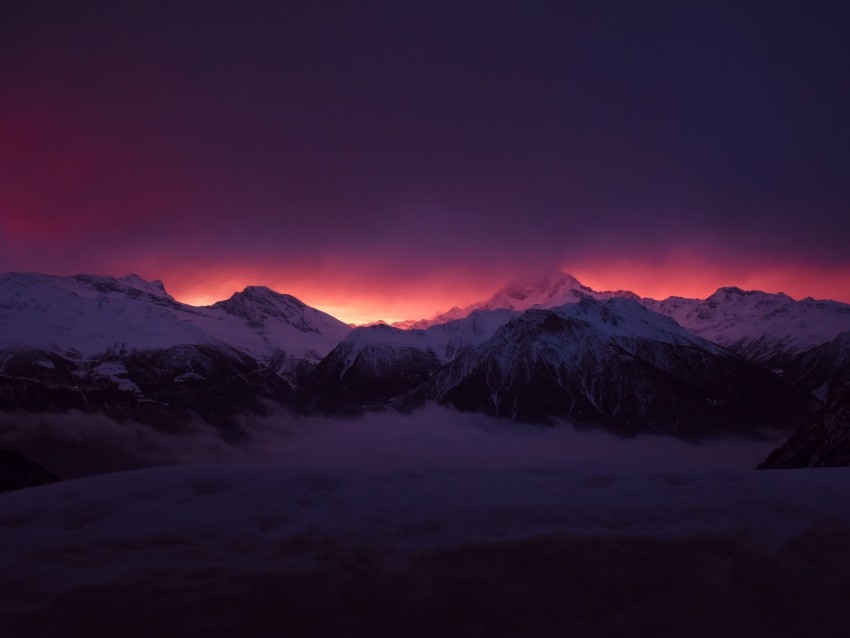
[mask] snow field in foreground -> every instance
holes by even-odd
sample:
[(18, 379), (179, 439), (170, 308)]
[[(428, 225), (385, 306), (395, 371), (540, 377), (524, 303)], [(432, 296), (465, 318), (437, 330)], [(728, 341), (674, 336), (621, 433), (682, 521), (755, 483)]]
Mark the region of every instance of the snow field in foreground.
[(0, 495), (0, 622), (5, 636), (161, 635), (422, 636), (540, 636), (569, 631), (576, 635), (604, 635), (628, 630), (641, 635), (834, 635), (850, 618), (845, 602), (850, 584), (850, 471), (843, 469), (756, 472), (752, 470), (644, 471), (571, 471), (566, 469), (456, 470), (321, 470), (242, 465), (157, 468), (88, 478)]

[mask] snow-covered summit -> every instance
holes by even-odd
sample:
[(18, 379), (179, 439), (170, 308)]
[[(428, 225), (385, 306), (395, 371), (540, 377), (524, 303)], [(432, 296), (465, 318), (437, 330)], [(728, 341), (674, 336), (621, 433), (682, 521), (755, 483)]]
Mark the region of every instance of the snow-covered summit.
[(441, 363), (446, 363), (465, 348), (475, 346), (487, 340), (502, 326), (519, 313), (512, 310), (501, 309), (492, 311), (484, 310), (475, 310), (465, 317), (437, 324), (421, 329), (417, 328), (403, 329), (382, 323), (359, 327), (350, 333), (340, 344), (345, 353), (346, 365), (349, 366), (364, 350), (378, 348), (393, 350), (407, 349), (433, 353)]
[(265, 286), (248, 286), (243, 291), (234, 293), (229, 299), (215, 303), (211, 307), (245, 319), (251, 327), (260, 328), (275, 320), (286, 323), (303, 332), (319, 333), (325, 331), (337, 333), (341, 339), (348, 331), (340, 328), (340, 322), (330, 315), (309, 306), (293, 296), (276, 292)]
[(500, 309), (521, 312), (532, 309), (552, 309), (578, 303), (586, 299), (601, 301), (616, 299), (631, 300), (672, 319), (686, 329), (703, 338), (730, 349), (754, 361), (765, 363), (776, 358), (795, 354), (832, 340), (839, 334), (850, 329), (850, 305), (835, 301), (807, 298), (797, 301), (785, 294), (746, 290), (733, 286), (722, 287), (705, 299), (693, 299), (673, 296), (661, 301), (641, 297), (629, 291), (595, 291), (567, 273), (553, 271), (531, 280), (521, 280), (510, 283), (487, 299), (464, 307), (455, 307), (430, 319), (393, 323), (396, 328), (422, 330), (468, 317), (472, 312)]
[(349, 326), (291, 296), (277, 293), (265, 287), (250, 287), (226, 300), (207, 307), (196, 307), (173, 300), (160, 281), (146, 281), (135, 275), (118, 278), (90, 275), (65, 277), (28, 273), (0, 274), (0, 349), (31, 348), (74, 359), (96, 359), (114, 353), (168, 348), (185, 344), (218, 346), (237, 350), (284, 373), (296, 362), (316, 362), (325, 355), (351, 330)]
[(558, 271), (553, 271), (531, 280), (517, 280), (508, 284), (487, 299), (462, 308), (455, 307), (430, 319), (398, 322), (392, 325), (404, 329), (422, 329), (466, 317), (476, 310), (510, 310), (520, 312), (535, 308), (549, 309), (577, 302), (584, 298), (603, 299), (618, 297), (637, 296), (621, 290), (615, 293), (594, 291), (581, 283), (572, 275)]
[(524, 310), (532, 308), (549, 308), (563, 305), (584, 297), (595, 294), (589, 287), (582, 285), (574, 276), (558, 271), (554, 271), (532, 281), (515, 281), (508, 284), (485, 302), (482, 307), (486, 309), (506, 308), (516, 310)]
[(108, 276), (90, 275), (74, 275), (72, 279), (89, 286), (101, 292), (117, 292), (133, 296), (144, 294), (157, 298), (174, 299), (166, 292), (163, 282), (159, 280), (145, 280), (137, 275), (132, 274), (116, 278)]
[(194, 323), (194, 309), (177, 302), (167, 294), (159, 282), (147, 282), (135, 276), (119, 278), (87, 275), (63, 277), (29, 273), (0, 274), (0, 348), (28, 347), (74, 358), (87, 358), (109, 351), (162, 348), (185, 343), (208, 343), (213, 340)]
[(16, 297), (22, 298), (26, 296), (26, 291), (35, 287), (44, 289), (63, 290), (81, 297), (88, 297), (105, 294), (116, 294), (134, 298), (145, 296), (151, 299), (175, 301), (166, 291), (161, 280), (145, 280), (134, 274), (118, 277), (84, 274), (67, 277), (25, 272), (8, 272), (0, 275), (0, 288), (6, 292), (17, 291)]
[(753, 360), (764, 361), (780, 356), (798, 353), (831, 340), (841, 333), (850, 329), (850, 305), (839, 302), (807, 298), (797, 301), (783, 293), (768, 293), (760, 291), (747, 291), (730, 286), (721, 288), (706, 299), (692, 299), (673, 297), (660, 301), (645, 299), (641, 302), (647, 307), (669, 317), (696, 334), (737, 352)]

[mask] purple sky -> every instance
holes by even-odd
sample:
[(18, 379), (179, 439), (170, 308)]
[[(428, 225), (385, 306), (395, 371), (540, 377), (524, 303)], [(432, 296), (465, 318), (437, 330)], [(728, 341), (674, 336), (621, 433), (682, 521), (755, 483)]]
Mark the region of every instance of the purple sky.
[(726, 283), (850, 301), (850, 39), (850, 4), (837, 2), (214, 2), (32, 2), (5, 7), (0, 25), (0, 270), (139, 275), (162, 279), (175, 297), (209, 302), (249, 283), (267, 284), (350, 320), (418, 317), (489, 294), (506, 279), (558, 266), (596, 287), (633, 289), (642, 294), (706, 294)]

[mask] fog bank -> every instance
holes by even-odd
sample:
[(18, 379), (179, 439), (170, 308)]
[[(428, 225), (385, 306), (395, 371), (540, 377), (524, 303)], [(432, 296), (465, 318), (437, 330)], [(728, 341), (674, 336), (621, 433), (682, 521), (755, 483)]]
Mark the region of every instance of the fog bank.
[(398, 469), (556, 469), (589, 472), (638, 472), (752, 468), (782, 441), (777, 439), (760, 441), (727, 439), (711, 440), (696, 444), (661, 436), (616, 437), (596, 429), (578, 430), (568, 424), (552, 427), (531, 426), (477, 414), (462, 413), (432, 405), (408, 415), (393, 412), (373, 413), (350, 419), (315, 418), (280, 414), (264, 417), (243, 417), (241, 425), (247, 435), (240, 443), (229, 444), (209, 425), (199, 422), (187, 424), (183, 433), (162, 432), (149, 425), (115, 421), (102, 415), (69, 412), (62, 414), (0, 414), (0, 447), (21, 452), (66, 479), (146, 466), (220, 463), (277, 465), (290, 468), (387, 470)]

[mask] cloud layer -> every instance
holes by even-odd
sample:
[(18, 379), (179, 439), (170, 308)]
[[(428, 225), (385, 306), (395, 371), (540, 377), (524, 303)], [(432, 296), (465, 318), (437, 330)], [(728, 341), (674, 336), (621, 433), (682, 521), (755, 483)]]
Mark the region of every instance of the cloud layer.
[(733, 8), (660, 3), (650, 8), (603, 2), (580, 8), (560, 2), (491, 4), (486, 12), (467, 2), (320, 7), (297, 3), (257, 2), (246, 8), (220, 3), (199, 12), (172, 5), (134, 7), (86, 1), (46, 8), (25, 3), (9, 12), (0, 28), (3, 96), (0, 106), (0, 270), (138, 274), (163, 280), (179, 298), (221, 298), (248, 283), (267, 284), (321, 306), (394, 319), (472, 301), (523, 271), (560, 267), (606, 281), (613, 266), (620, 286), (648, 294), (653, 280), (673, 278), (678, 294), (709, 293), (712, 287), (733, 283), (850, 300), (850, 263), (847, 258), (850, 125), (846, 116), (848, 51), (843, 30), (850, 8), (832, 3), (813, 8), (803, 20), (794, 6), (759, 1)]

